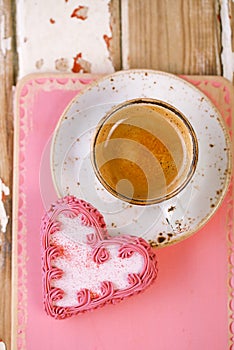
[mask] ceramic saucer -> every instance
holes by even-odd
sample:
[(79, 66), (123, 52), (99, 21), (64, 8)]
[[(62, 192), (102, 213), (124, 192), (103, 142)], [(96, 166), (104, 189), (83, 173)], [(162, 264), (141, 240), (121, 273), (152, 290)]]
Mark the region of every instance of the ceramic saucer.
[[(121, 71), (102, 78), (89, 86), (75, 97), (61, 117), (54, 133), (51, 148), (51, 170), (54, 184), (59, 196), (74, 195), (89, 202), (94, 206), (104, 215), (110, 235), (129, 234), (142, 237), (150, 242), (154, 246), (163, 246), (177, 242), (189, 236), (203, 226), (214, 213), (223, 199), (229, 183), (231, 170), (230, 140), (221, 116), (216, 108), (206, 96), (191, 84), (173, 74), (149, 70), (130, 70), (128, 71)], [(165, 101), (180, 110), (189, 120), (197, 136), (199, 153), (197, 167), (190, 183), (175, 197), (160, 204), (147, 206), (134, 206), (118, 199), (109, 194), (96, 178), (90, 160), (90, 146), (94, 131), (101, 118), (114, 106), (125, 101), (140, 97), (153, 98)]]

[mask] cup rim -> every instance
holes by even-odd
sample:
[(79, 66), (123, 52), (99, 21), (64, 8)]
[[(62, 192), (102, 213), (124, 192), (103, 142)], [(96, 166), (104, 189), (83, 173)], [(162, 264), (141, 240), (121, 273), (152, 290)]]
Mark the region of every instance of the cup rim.
[[(197, 137), (195, 132), (191, 124), (184, 114), (175, 107), (170, 104), (169, 103), (159, 99), (140, 97), (141, 98), (136, 98), (125, 101), (116, 105), (109, 110), (98, 123), (96, 127), (92, 138), (90, 156), (91, 154), (91, 163), (95, 174), (97, 178), (107, 191), (117, 198), (126, 202), (134, 205), (145, 206), (157, 204), (161, 203), (177, 195), (188, 185), (192, 178), (195, 172), (198, 161), (199, 151)], [(130, 198), (118, 192), (109, 185), (102, 176), (99, 171), (95, 156), (94, 150), (97, 139), (102, 127), (114, 113), (126, 107), (138, 104), (147, 104), (156, 105), (163, 108), (168, 109), (176, 115), (183, 122), (185, 126), (188, 130), (191, 137), (192, 151), (192, 159), (188, 170), (184, 180), (172, 191), (156, 198), (150, 199), (142, 199)]]

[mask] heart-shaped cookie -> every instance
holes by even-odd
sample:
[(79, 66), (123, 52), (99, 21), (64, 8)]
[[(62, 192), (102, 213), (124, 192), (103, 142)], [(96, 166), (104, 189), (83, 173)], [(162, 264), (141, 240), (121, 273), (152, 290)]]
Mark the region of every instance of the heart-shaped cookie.
[(157, 262), (155, 254), (149, 244), (141, 238), (130, 236), (123, 236), (111, 237), (107, 232), (103, 216), (92, 206), (88, 203), (72, 196), (67, 196), (52, 204), (50, 210), (44, 215), (41, 226), (42, 242), (43, 287), (44, 291), (44, 304), (47, 313), (57, 319), (62, 319), (103, 306), (108, 303), (115, 303), (125, 298), (143, 291), (147, 287), (154, 281), (157, 275)]

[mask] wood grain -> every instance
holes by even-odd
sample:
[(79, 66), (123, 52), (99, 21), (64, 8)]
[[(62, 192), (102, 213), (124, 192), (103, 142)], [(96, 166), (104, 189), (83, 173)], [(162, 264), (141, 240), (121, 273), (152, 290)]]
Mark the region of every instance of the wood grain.
[(110, 43), (109, 51), (110, 53), (110, 57), (115, 71), (119, 70), (122, 68), (121, 47), (121, 33), (120, 2), (122, 0), (111, 0), (109, 3), (109, 9), (111, 16), (110, 26), (112, 33), (112, 37)]
[(234, 53), (234, 37), (233, 33), (234, 25), (234, 2), (232, 1), (230, 1), (230, 8), (229, 13), (231, 26), (232, 32), (232, 39), (231, 37), (232, 41), (231, 43), (232, 45), (232, 50)]
[[(0, 18), (1, 38), (0, 61), (0, 147), (1, 152), (0, 161), (0, 177), (5, 184), (10, 188), (11, 194), (3, 200), (6, 211), (9, 217), (9, 222), (5, 233), (0, 232), (0, 279), (1, 283), (0, 294), (0, 338), (2, 338), (6, 344), (8, 349), (10, 349), (11, 309), (11, 223), (11, 217), (12, 205), (11, 201), (12, 195), (12, 186), (13, 138), (13, 131), (12, 92), (12, 87), (14, 84), (14, 63), (13, 48), (14, 44), (13, 33), (13, 18), (12, 14), (13, 10), (13, 5), (11, 0), (4, 0), (0, 2)], [(3, 46), (6, 38), (11, 38), (11, 49)]]
[[(169, 0), (162, 1), (160, 0), (137, 0), (133, 1), (129, 0), (128, 5), (127, 13), (122, 13), (122, 16), (127, 16), (127, 20), (123, 19), (122, 23), (128, 23), (128, 38), (123, 39), (124, 43), (128, 42), (129, 50), (128, 60), (127, 64), (129, 68), (149, 68), (166, 71), (179, 74), (192, 74), (221, 75), (221, 65), (220, 56), (221, 48), (220, 35), (221, 27), (219, 15), (219, 8), (218, 1), (208, 0), (190, 0), (186, 1), (180, 0), (175, 1)], [(121, 1), (126, 3), (126, 0)]]

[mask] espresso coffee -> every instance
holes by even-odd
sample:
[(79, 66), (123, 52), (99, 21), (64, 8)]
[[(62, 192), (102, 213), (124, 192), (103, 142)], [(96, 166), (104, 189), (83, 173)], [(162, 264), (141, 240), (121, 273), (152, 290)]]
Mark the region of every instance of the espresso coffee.
[(98, 127), (94, 140), (92, 152), (92, 158), (96, 174), (100, 181), (111, 193), (120, 198), (136, 204), (145, 204), (156, 203), (169, 196), (180, 189), (191, 175), (195, 166), (194, 156), (197, 152), (197, 146), (195, 136), (190, 125), (184, 117), (172, 107), (161, 102), (144, 101), (143, 100), (130, 102), (119, 107), (113, 111), (102, 121)]

